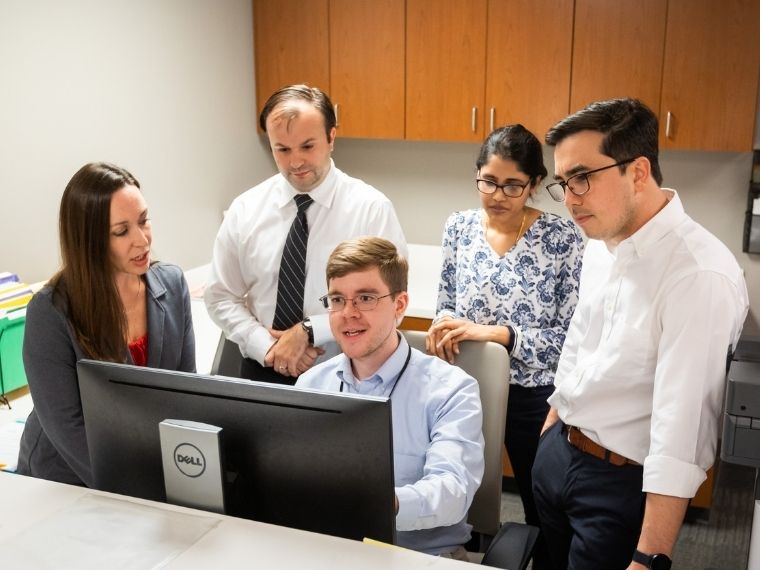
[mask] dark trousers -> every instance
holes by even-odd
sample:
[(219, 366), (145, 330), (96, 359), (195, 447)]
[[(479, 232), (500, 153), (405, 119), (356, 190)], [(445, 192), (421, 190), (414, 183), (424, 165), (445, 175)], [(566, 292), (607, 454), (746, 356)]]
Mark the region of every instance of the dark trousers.
[[(546, 400), (554, 391), (553, 385), (528, 388), (512, 384), (509, 391), (505, 436), (504, 440), (524, 510), (526, 523), (540, 528), (538, 513), (535, 505), (532, 488), (532, 470), (536, 454), (541, 429), (545, 421), (550, 406)], [(539, 535), (533, 558), (533, 570), (541, 570), (551, 568), (542, 537)]]
[(283, 375), (278, 373), (271, 367), (264, 367), (255, 360), (246, 358), (243, 358), (241, 364), (240, 377), (251, 380), (294, 386), (298, 378)]
[(533, 489), (544, 538), (555, 569), (584, 570), (615, 570), (628, 568), (639, 537), (643, 518), (645, 496), (642, 490), (642, 467), (637, 465), (616, 466), (579, 450), (568, 443), (565, 425), (559, 420), (541, 437), (533, 469)]

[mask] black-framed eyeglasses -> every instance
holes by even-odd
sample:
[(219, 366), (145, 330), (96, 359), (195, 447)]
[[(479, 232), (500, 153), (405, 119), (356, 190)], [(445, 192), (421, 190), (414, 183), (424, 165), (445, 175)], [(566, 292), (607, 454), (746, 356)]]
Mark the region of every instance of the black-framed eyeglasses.
[(516, 198), (522, 195), (525, 189), (531, 182), (530, 180), (523, 184), (516, 182), (511, 182), (501, 185), (491, 180), (486, 179), (476, 178), (476, 187), (479, 192), (485, 194), (492, 194), (500, 189), (508, 197)]
[(344, 310), (349, 301), (360, 311), (368, 311), (374, 309), (377, 305), (380, 299), (394, 295), (396, 293), (390, 293), (382, 296), (366, 293), (362, 293), (353, 298), (346, 298), (345, 296), (336, 294), (329, 294), (324, 296), (319, 299), (325, 308), (332, 312), (336, 312)]
[(590, 190), (590, 184), (588, 176), (592, 174), (616, 167), (627, 165), (636, 159), (632, 158), (596, 169), (576, 174), (563, 181), (556, 182), (546, 185), (546, 189), (554, 200), (560, 202), (564, 200), (566, 190), (569, 189), (571, 193), (577, 196), (582, 196)]

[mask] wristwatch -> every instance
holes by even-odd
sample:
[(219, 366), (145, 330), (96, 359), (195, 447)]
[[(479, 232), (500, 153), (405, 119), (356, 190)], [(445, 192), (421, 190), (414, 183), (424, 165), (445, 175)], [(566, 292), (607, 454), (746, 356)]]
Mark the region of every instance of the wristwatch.
[(636, 549), (633, 556), (633, 561), (643, 565), (647, 568), (654, 570), (671, 570), (672, 560), (667, 555), (659, 553), (655, 554), (647, 554), (643, 553)]
[(308, 336), (308, 341), (310, 345), (314, 345), (314, 336), (313, 327), (309, 317), (307, 317), (301, 323), (302, 327)]

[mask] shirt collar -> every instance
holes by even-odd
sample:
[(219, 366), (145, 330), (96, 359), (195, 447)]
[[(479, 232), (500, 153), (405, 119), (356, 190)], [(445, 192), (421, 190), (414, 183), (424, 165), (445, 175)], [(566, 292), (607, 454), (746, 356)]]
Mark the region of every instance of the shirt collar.
[[(336, 190), (339, 169), (336, 168), (332, 159), (330, 159), (330, 166), (327, 174), (322, 182), (308, 193), (315, 203), (327, 208), (331, 207)], [(294, 197), (300, 192), (293, 187), (281, 173), (280, 175), (282, 182), (276, 204), (278, 208), (282, 208), (291, 203)]]
[[(390, 389), (396, 381), (404, 366), (409, 348), (408, 344), (404, 336), (397, 331), (399, 339), (399, 344), (397, 348), (394, 352), (371, 377), (365, 379), (361, 382), (374, 382), (383, 386), (382, 391), (384, 393)], [(340, 380), (355, 391), (359, 381), (355, 377), (352, 371), (350, 359), (341, 353), (341, 359), (336, 372)]]
[(625, 257), (627, 252), (635, 253), (639, 256), (643, 256), (667, 234), (683, 221), (686, 216), (684, 209), (677, 192), (673, 189), (661, 188), (668, 196), (668, 203), (648, 221), (632, 235), (621, 242), (616, 248), (611, 251), (615, 257)]

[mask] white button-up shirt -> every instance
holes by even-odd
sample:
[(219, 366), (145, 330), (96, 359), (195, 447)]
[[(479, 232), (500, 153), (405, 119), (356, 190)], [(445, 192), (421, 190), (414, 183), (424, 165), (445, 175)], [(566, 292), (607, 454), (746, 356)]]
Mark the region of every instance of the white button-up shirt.
[(664, 209), (611, 252), (602, 241), (589, 240), (584, 257), (579, 301), (566, 337), (555, 381), (556, 391), (548, 400), (565, 423), (579, 427), (588, 437), (610, 450), (643, 464), (643, 491), (686, 498), (693, 497), (714, 461), (729, 349), (736, 346), (748, 309), (748, 296), (742, 271), (731, 252), (716, 238), (686, 215), (676, 191), (664, 190), (673, 196)]
[[(228, 210), (215, 241), (210, 275), (204, 297), (210, 317), (224, 332), (226, 337), (240, 346), (242, 354), (263, 364), (265, 356), (275, 341), (266, 328), (272, 325), (276, 304), (280, 263), (287, 234), (298, 210), (293, 199), (297, 192), (281, 174), (277, 174), (236, 198)], [(383, 237), (394, 243), (404, 257), (408, 256), (405, 238), (393, 206), (387, 197), (371, 186), (342, 172), (332, 164), (324, 181), (308, 194), (315, 200), (306, 213), (309, 235), (306, 257), (306, 274), (304, 294), (304, 315), (311, 317), (315, 345), (328, 348), (324, 358), (337, 354), (338, 350), (330, 331), (328, 316), (319, 298), (327, 293), (326, 274), (327, 259), (338, 243), (344, 240), (367, 235)]]

